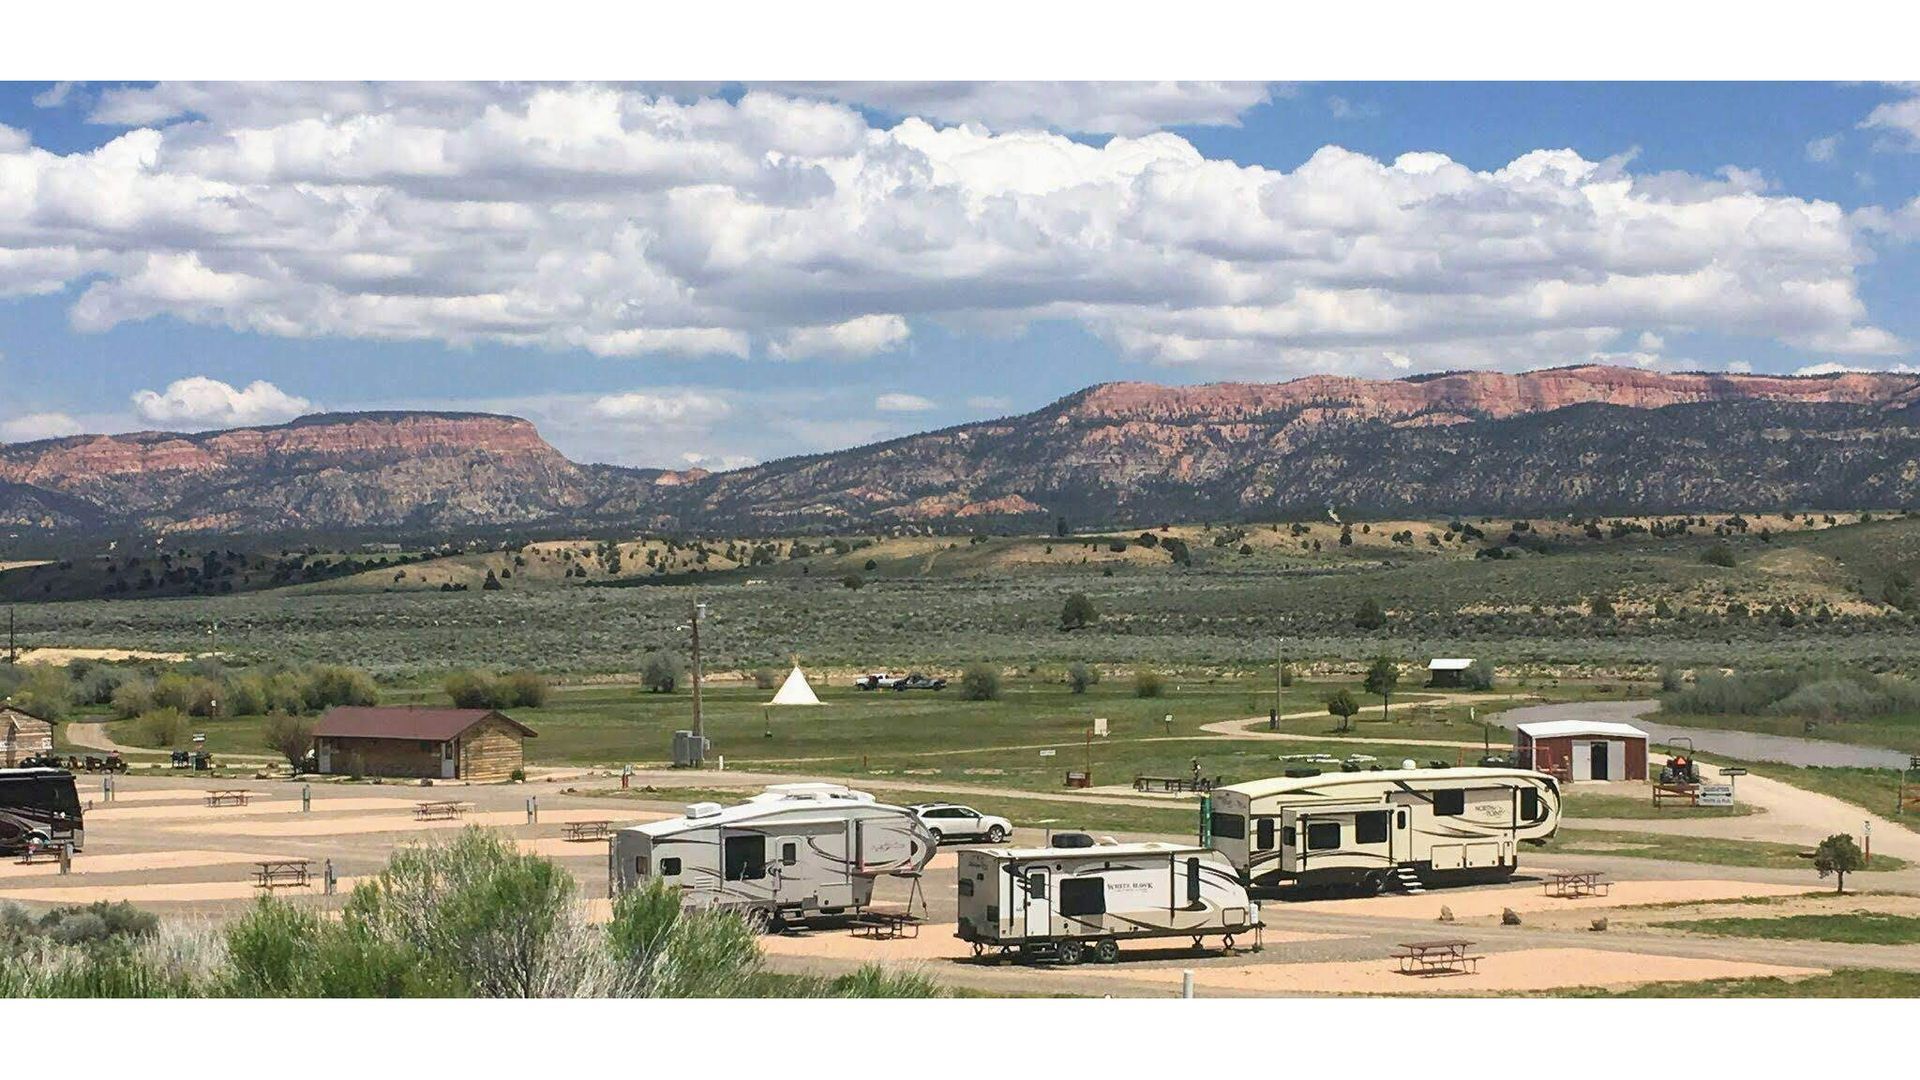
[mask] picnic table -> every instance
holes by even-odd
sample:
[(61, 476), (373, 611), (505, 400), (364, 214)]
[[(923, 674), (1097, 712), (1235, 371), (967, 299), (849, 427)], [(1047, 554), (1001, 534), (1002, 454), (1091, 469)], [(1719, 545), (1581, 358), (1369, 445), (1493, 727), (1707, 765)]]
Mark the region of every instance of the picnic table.
[(1653, 783), (1652, 788), (1653, 805), (1658, 806), (1670, 801), (1682, 801), (1691, 806), (1699, 806), (1700, 785), (1685, 783)]
[(205, 805), (209, 807), (236, 806), (248, 806), (252, 793), (247, 789), (225, 789), (223, 790), (210, 790), (205, 793), (204, 800)]
[(881, 909), (869, 908), (856, 915), (852, 922), (852, 935), (876, 940), (917, 939), (923, 921), (909, 910)]
[(255, 863), (255, 887), (270, 889), (281, 886), (310, 887), (310, 860), (304, 858), (289, 859), (263, 860)]
[(59, 861), (63, 852), (63, 844), (51, 844), (29, 843), (19, 849), (17, 861), (20, 865), (29, 865), (44, 861)]
[(1157, 791), (1170, 793), (1203, 792), (1212, 790), (1216, 783), (1217, 779), (1170, 776), (1158, 776), (1140, 775), (1135, 777), (1133, 784), (1135, 790), (1143, 792), (1152, 792)]
[(416, 804), (415, 814), (416, 820), (450, 820), (463, 817), (471, 807), (471, 803), (449, 800), (444, 801), (429, 801)]
[(606, 840), (613, 835), (613, 824), (606, 820), (563, 822), (563, 837), (568, 841)]
[(1574, 899), (1591, 896), (1607, 896), (1610, 890), (1611, 882), (1604, 880), (1599, 871), (1549, 871), (1547, 877), (1543, 882), (1543, 890), (1545, 895), (1561, 898)]
[(1467, 952), (1475, 942), (1459, 939), (1438, 940), (1401, 943), (1392, 957), (1398, 961), (1400, 973), (1425, 977), (1477, 973), (1477, 962), (1484, 957)]

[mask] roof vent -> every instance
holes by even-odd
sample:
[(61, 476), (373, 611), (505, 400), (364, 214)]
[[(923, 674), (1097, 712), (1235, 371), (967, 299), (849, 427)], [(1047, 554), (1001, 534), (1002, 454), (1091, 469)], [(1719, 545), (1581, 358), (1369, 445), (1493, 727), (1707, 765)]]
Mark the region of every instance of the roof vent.
[(697, 819), (715, 816), (721, 813), (723, 808), (720, 804), (712, 802), (699, 802), (687, 805), (685, 816), (690, 819)]

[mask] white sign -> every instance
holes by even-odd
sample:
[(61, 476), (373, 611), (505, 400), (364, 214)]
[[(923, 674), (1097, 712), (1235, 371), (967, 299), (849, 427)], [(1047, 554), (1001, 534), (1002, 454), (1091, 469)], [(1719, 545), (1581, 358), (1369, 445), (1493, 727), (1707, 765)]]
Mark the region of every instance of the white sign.
[(1044, 749), (1039, 751), (1039, 755), (1042, 757), (1051, 757), (1056, 756), (1057, 751), (1050, 749)]
[(1107, 718), (1095, 718), (1093, 722), (1093, 734), (1098, 737), (1107, 737), (1109, 733), (1109, 723)]
[(1703, 784), (1700, 788), (1698, 800), (1698, 805), (1709, 806), (1734, 806), (1734, 789), (1732, 785), (1718, 784)]
[(196, 733), (192, 735), (192, 742), (199, 744), (204, 743), (206, 739), (206, 735), (203, 733)]

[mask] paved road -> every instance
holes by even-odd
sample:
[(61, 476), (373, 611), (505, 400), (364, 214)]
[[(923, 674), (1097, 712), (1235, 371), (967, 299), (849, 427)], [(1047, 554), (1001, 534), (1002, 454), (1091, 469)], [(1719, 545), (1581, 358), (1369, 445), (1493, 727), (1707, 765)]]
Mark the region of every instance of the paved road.
[(1670, 724), (1645, 718), (1659, 706), (1655, 700), (1613, 702), (1581, 702), (1522, 707), (1502, 714), (1502, 722), (1512, 726), (1524, 723), (1571, 719), (1629, 722), (1647, 732), (1654, 743), (1665, 743), (1676, 737), (1690, 738), (1699, 752), (1738, 759), (1808, 766), (1906, 769), (1910, 760), (1908, 754), (1890, 749), (1851, 745), (1831, 741)]

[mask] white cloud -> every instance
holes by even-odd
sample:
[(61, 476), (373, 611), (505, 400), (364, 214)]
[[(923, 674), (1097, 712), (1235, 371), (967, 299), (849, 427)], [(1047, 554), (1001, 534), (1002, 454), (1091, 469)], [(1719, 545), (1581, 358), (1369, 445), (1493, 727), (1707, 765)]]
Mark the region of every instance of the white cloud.
[(1014, 401), (1009, 397), (994, 395), (976, 395), (965, 398), (965, 404), (969, 409), (977, 411), (1004, 414), (1010, 412), (1014, 407)]
[(1874, 108), (1859, 126), (1864, 129), (1880, 131), (1885, 137), (1884, 147), (1920, 151), (1920, 94), (1910, 94), (1910, 96), (1882, 103)]
[(1725, 366), (1727, 372), (1735, 374), (1747, 374), (1752, 373), (1753, 369), (1752, 364), (1747, 361), (1736, 360), (1727, 362)]
[(1869, 369), (1829, 361), (1801, 367), (1793, 371), (1794, 376), (1819, 376), (1864, 371)]
[(770, 354), (780, 359), (823, 358), (857, 359), (887, 351), (905, 342), (911, 334), (906, 321), (898, 315), (867, 315), (834, 325), (801, 327), (785, 333), (770, 348)]
[[(77, 291), (68, 316), (84, 332), (160, 317), (277, 336), (500, 343), (622, 357), (866, 357), (904, 346), (918, 320), (1012, 333), (1036, 321), (1076, 322), (1132, 360), (1263, 379), (1320, 371), (1371, 374), (1456, 367), (1528, 367), (1580, 361), (1649, 325), (1856, 355), (1904, 350), (1868, 313), (1857, 286), (1874, 217), (1767, 189), (1764, 177), (1730, 168), (1717, 177), (1632, 172), (1630, 157), (1593, 162), (1568, 149), (1533, 150), (1494, 170), (1477, 170), (1430, 151), (1383, 160), (1329, 145), (1289, 172), (1216, 160), (1164, 130), (1092, 144), (1022, 127), (1145, 132), (1167, 123), (1226, 122), (1268, 90), (1063, 86), (809, 87), (803, 96), (753, 90), (733, 101), (601, 86), (287, 84), (179, 84), (99, 92), (96, 117), (141, 126), (88, 153), (56, 154), (0, 129), (0, 295)], [(987, 120), (987, 126), (941, 127), (918, 118), (879, 128), (835, 96), (911, 113)]]
[(1637, 340), (1637, 346), (1641, 351), (1658, 353), (1665, 348), (1665, 341), (1661, 336), (1651, 331), (1642, 331)]
[(135, 411), (144, 420), (152, 423), (198, 427), (244, 426), (284, 422), (312, 410), (312, 403), (303, 398), (287, 394), (269, 382), (257, 380), (242, 389), (205, 376), (195, 376), (171, 382), (164, 391), (142, 390), (131, 396)]
[(1839, 135), (1814, 139), (1808, 142), (1805, 147), (1805, 155), (1808, 160), (1819, 163), (1831, 162), (1835, 158), (1839, 142)]
[(882, 82), (766, 84), (766, 89), (869, 106), (881, 111), (949, 123), (977, 123), (996, 131), (1039, 129), (1095, 134), (1139, 135), (1174, 126), (1237, 126), (1242, 113), (1288, 91), (1270, 84), (1254, 82), (1061, 82)]
[(933, 410), (936, 406), (934, 402), (924, 397), (909, 393), (891, 392), (881, 394), (875, 398), (873, 406), (877, 411), (896, 413), (913, 413)]
[(665, 391), (638, 391), (603, 396), (596, 399), (589, 408), (595, 415), (609, 419), (642, 421), (654, 424), (681, 427), (710, 425), (727, 417), (733, 411), (729, 402), (718, 393), (700, 390), (669, 390)]
[(32, 96), (31, 100), (33, 105), (40, 108), (56, 108), (66, 103), (74, 87), (72, 82), (55, 82), (46, 89)]
[(24, 442), (68, 436), (82, 433), (84, 429), (80, 422), (69, 414), (57, 412), (44, 412), (23, 415), (0, 422), (0, 442)]

